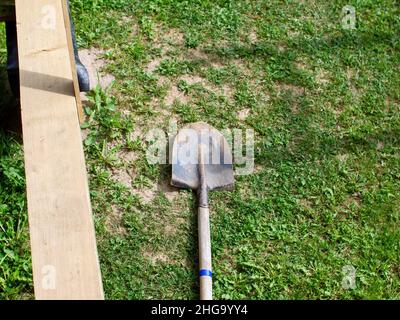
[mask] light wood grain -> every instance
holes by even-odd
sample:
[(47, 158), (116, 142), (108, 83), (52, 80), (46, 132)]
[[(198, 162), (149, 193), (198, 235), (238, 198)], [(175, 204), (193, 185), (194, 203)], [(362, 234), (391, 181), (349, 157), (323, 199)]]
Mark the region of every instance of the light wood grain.
[[(209, 212), (209, 208), (199, 207), (198, 212), (198, 225), (199, 247), (199, 269), (212, 271), (211, 252), (211, 240), (210, 231)], [(212, 300), (212, 277), (208, 276), (200, 276), (200, 300)]]
[[(16, 0), (16, 11), (19, 53), (21, 92), (21, 101), (28, 207), (35, 297), (39, 299), (103, 299), (103, 293), (94, 230), (80, 129), (77, 115), (71, 66), (61, 0)], [(54, 28), (50, 27), (53, 19), (55, 23)]]
[(76, 101), (78, 117), (81, 124), (84, 122), (84, 114), (80, 94), (79, 84), (78, 80), (77, 73), (75, 58), (71, 30), (71, 24), (70, 20), (67, 0), (61, 0), (62, 2), (63, 13), (68, 47), (73, 81), (74, 85), (74, 90)]

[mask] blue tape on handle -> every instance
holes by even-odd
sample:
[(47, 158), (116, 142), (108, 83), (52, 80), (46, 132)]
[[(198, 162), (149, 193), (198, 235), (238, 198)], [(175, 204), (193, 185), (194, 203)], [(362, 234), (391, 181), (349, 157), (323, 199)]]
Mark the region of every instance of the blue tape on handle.
[(201, 269), (199, 272), (199, 276), (201, 277), (203, 276), (207, 276), (212, 277), (212, 271), (210, 270), (205, 269)]

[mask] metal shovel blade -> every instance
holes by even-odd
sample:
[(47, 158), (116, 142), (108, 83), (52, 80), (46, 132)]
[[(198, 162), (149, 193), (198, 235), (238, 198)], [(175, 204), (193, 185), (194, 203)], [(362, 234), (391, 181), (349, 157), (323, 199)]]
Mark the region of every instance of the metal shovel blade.
[(200, 187), (200, 182), (199, 163), (204, 163), (205, 181), (208, 190), (222, 189), (231, 190), (234, 185), (234, 179), (232, 161), (232, 156), (229, 144), (223, 135), (216, 129), (204, 122), (199, 122), (188, 125), (179, 131), (174, 140), (172, 150), (172, 179), (171, 184), (176, 187), (185, 188), (196, 190)]

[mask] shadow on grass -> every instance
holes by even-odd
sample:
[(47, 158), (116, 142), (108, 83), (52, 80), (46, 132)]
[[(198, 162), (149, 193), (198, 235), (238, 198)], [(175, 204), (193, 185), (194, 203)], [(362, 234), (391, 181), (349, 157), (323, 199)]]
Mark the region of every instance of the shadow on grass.
[(4, 65), (0, 65), (0, 127), (6, 131), (10, 131), (14, 133), (21, 134), (22, 130), (20, 119), (20, 109), (18, 104), (16, 100), (13, 96), (10, 89), (6, 70)]
[[(256, 162), (262, 164), (290, 161), (296, 163), (305, 160), (316, 160), (344, 153), (356, 153), (370, 151), (375, 151), (379, 142), (385, 142), (385, 147), (394, 150), (400, 148), (400, 128), (386, 116), (395, 114), (395, 110), (384, 110), (384, 106), (376, 105), (376, 101), (368, 100), (368, 91), (361, 99), (360, 113), (357, 120), (361, 122), (361, 126), (355, 128), (350, 124), (342, 123), (339, 117), (331, 116), (329, 125), (318, 107), (314, 107), (312, 98), (319, 93), (314, 91), (316, 83), (311, 76), (296, 66), (296, 59), (305, 55), (313, 59), (322, 55), (326, 61), (337, 57), (339, 65), (345, 66), (353, 63), (346, 51), (361, 50), (365, 55), (370, 56), (377, 50), (376, 54), (387, 52), (391, 53), (400, 46), (398, 32), (392, 33), (381, 31), (374, 32), (337, 30), (329, 36), (325, 35), (310, 37), (299, 36), (289, 39), (284, 43), (279, 42), (280, 48), (274, 42), (245, 43), (241, 42), (234, 42), (221, 47), (216, 46), (207, 49), (207, 53), (233, 61), (237, 58), (258, 61), (264, 69), (268, 82), (274, 85), (286, 84), (298, 86), (307, 90), (295, 97), (286, 94), (274, 101), (274, 107), (278, 104), (278, 115), (284, 118), (284, 124), (268, 124), (263, 117), (255, 117), (251, 121), (252, 126), (260, 136), (259, 151)], [(300, 104), (298, 114), (292, 114), (290, 103)], [(370, 90), (380, 98), (380, 88), (376, 89), (371, 85)], [(390, 94), (389, 86), (386, 94)], [(384, 117), (386, 123), (382, 126)], [(338, 95), (344, 93), (338, 91)]]

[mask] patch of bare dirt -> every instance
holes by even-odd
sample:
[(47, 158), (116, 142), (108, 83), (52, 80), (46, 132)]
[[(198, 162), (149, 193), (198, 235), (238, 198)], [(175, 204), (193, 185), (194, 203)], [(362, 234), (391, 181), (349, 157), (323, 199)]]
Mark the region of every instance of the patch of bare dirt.
[(246, 120), (246, 119), (250, 114), (251, 110), (249, 108), (245, 108), (247, 109), (240, 110), (237, 114), (238, 119), (242, 121)]
[(362, 202), (360, 194), (357, 192), (356, 192), (351, 195), (350, 194), (344, 202), (344, 206), (348, 208), (349, 207), (352, 205), (357, 206), (355, 207), (360, 207)]
[(237, 268), (237, 264), (234, 258), (233, 257), (235, 256), (230, 248), (224, 248), (223, 253), (220, 259), (221, 263), (221, 265), (223, 265), (226, 267), (224, 268), (229, 268), (230, 270), (234, 270)]
[(208, 85), (207, 84), (205, 79), (199, 76), (193, 75), (185, 75), (180, 78), (180, 79), (186, 82), (190, 85), (196, 84), (199, 83), (204, 86)]
[(184, 35), (179, 29), (173, 28), (166, 29), (165, 27), (160, 24), (156, 24), (154, 30), (153, 45), (161, 50), (162, 55), (166, 56), (168, 52), (172, 51), (178, 47), (183, 46), (184, 42)]
[(164, 231), (166, 235), (171, 236), (175, 235), (177, 231), (177, 227), (175, 225), (171, 224), (166, 224), (164, 228)]
[(253, 78), (254, 76), (251, 71), (246, 64), (246, 63), (243, 59), (239, 58), (233, 60), (233, 63), (241, 73), (245, 74), (244, 75), (249, 77), (249, 79)]
[(159, 192), (163, 193), (165, 196), (169, 201), (173, 201), (179, 194), (179, 189), (176, 188), (170, 185), (169, 181), (162, 181), (154, 185), (154, 187), (150, 188), (134, 189), (133, 192), (139, 195), (144, 203), (149, 203), (153, 201), (156, 196)]
[(313, 212), (314, 210), (314, 205), (312, 201), (308, 199), (303, 198), (299, 200), (299, 205), (305, 209), (309, 212)]
[(127, 169), (125, 168), (113, 168), (111, 173), (113, 178), (123, 185), (129, 188), (131, 188), (132, 184), (132, 176), (129, 174)]
[(89, 129), (81, 129), (82, 142), (83, 141), (85, 141), (88, 136), (88, 135), (90, 131)]
[(290, 92), (295, 95), (300, 95), (304, 94), (306, 88), (298, 86), (291, 84), (283, 83), (279, 85), (279, 91), (281, 92), (283, 91)]
[(164, 34), (164, 38), (170, 43), (175, 45), (182, 46), (184, 43), (184, 35), (180, 30), (173, 28), (171, 29), (170, 29)]
[(215, 68), (221, 68), (225, 66), (225, 62), (221, 58), (214, 54), (205, 51), (204, 48), (198, 47), (197, 48), (193, 48), (186, 50), (188, 51), (181, 56), (182, 59), (193, 60), (201, 60), (206, 64)]
[(136, 152), (135, 151), (131, 151), (121, 150), (116, 153), (117, 158), (125, 163), (131, 163), (137, 160), (138, 156)]
[(188, 50), (187, 57), (193, 59), (205, 60), (209, 60), (209, 55), (203, 51), (200, 47), (196, 47), (198, 48), (192, 48)]
[(296, 68), (300, 70), (307, 70), (307, 66), (305, 62), (301, 61), (299, 61), (295, 63)]
[[(166, 58), (172, 44), (176, 46), (182, 46), (184, 43), (184, 35), (179, 30), (171, 29), (166, 33), (160, 25), (158, 34), (156, 37), (155, 42), (159, 44), (161, 48), (161, 56), (153, 59), (145, 66), (145, 70), (150, 73), (154, 73), (160, 63)], [(167, 77), (159, 76), (158, 82), (159, 86), (166, 86), (169, 88), (163, 101), (166, 106), (171, 106), (176, 101), (185, 105), (190, 100), (190, 96), (179, 90), (175, 83), (172, 83)], [(227, 85), (222, 86), (221, 88), (210, 85), (207, 80), (199, 76), (193, 75), (184, 75), (178, 80), (184, 80), (190, 85), (199, 84), (206, 89), (223, 95), (229, 99), (233, 96), (233, 90)], [(207, 63), (217, 68), (223, 67), (225, 65), (216, 57), (206, 53), (201, 47), (186, 50), (179, 58), (193, 60), (198, 59), (207, 61)], [(156, 110), (161, 102), (156, 100), (151, 103), (155, 105)], [(245, 68), (242, 61), (240, 65)], [(159, 110), (163, 114), (165, 110)]]
[(142, 131), (142, 127), (141, 124), (137, 124), (139, 123), (135, 124), (135, 129), (130, 133), (130, 137), (129, 137), (131, 141), (133, 141), (137, 139), (144, 139), (145, 135), (146, 134)]
[(327, 71), (322, 69), (321, 69), (317, 72), (316, 77), (316, 82), (321, 85), (322, 85), (326, 84), (330, 82), (329, 79), (329, 75)]
[(106, 218), (105, 224), (107, 229), (112, 233), (114, 234), (125, 235), (127, 234), (127, 230), (123, 227), (122, 219), (123, 215), (123, 211), (119, 208), (116, 206), (112, 206), (112, 210), (108, 214)]
[(153, 60), (146, 66), (146, 69), (145, 67), (146, 72), (151, 73), (153, 73), (157, 68), (161, 62), (162, 60), (161, 58), (157, 58)]
[(337, 116), (339, 116), (343, 111), (343, 110), (342, 106), (338, 105), (335, 107), (336, 106), (332, 106), (331, 101), (330, 103), (329, 101), (325, 103), (325, 107), (331, 111), (331, 112)]
[(388, 96), (388, 97), (385, 98), (385, 107), (384, 111), (387, 112), (389, 112), (391, 107), (398, 105), (399, 105), (399, 100), (396, 99)]
[(167, 93), (164, 101), (167, 106), (171, 106), (175, 101), (179, 101), (181, 103), (185, 104), (188, 102), (188, 98), (185, 94), (184, 92), (180, 91), (176, 85), (172, 85), (170, 89), (169, 89)]
[(161, 181), (157, 186), (157, 190), (162, 192), (166, 197), (169, 201), (173, 201), (179, 194), (179, 189), (172, 186), (169, 182), (170, 181)]
[(291, 109), (292, 113), (296, 115), (300, 113), (299, 105), (297, 103), (293, 103), (291, 106)]
[(225, 83), (222, 87), (222, 93), (226, 98), (231, 99), (232, 99), (234, 91), (231, 86), (230, 86), (226, 84)]
[(223, 86), (219, 87), (211, 84), (204, 78), (199, 76), (193, 75), (184, 75), (179, 79), (184, 81), (190, 85), (194, 85), (198, 84), (200, 85), (207, 90), (216, 93), (220, 94), (224, 96), (229, 100), (232, 98), (233, 94), (233, 90), (229, 85), (225, 84)]
[(349, 156), (348, 154), (339, 154), (336, 156), (339, 161), (343, 162), (347, 161), (347, 160)]
[(300, 32), (296, 29), (290, 29), (288, 30), (287, 31), (287, 35), (290, 37), (295, 38), (299, 36), (300, 34)]
[(153, 201), (156, 195), (156, 189), (148, 188), (143, 188), (141, 189), (132, 189), (133, 193), (139, 195), (139, 196), (144, 203), (147, 204)]
[(264, 168), (263, 166), (259, 164), (255, 164), (254, 168), (253, 173), (256, 173), (254, 174), (261, 172)]
[(253, 43), (259, 42), (258, 41), (258, 36), (256, 31), (255, 30), (251, 30), (251, 31), (249, 35), (249, 40)]
[(162, 263), (169, 263), (173, 262), (167, 254), (163, 252), (155, 252), (148, 248), (147, 248), (142, 251), (142, 255), (147, 259), (151, 261), (153, 264)]
[(105, 60), (100, 57), (105, 54), (105, 51), (97, 48), (91, 48), (89, 49), (83, 49), (79, 51), (79, 56), (82, 62), (87, 69), (89, 74), (91, 86), (93, 89), (98, 83), (103, 88), (108, 87), (115, 78), (113, 75), (102, 72), (102, 70), (106, 64)]
[(348, 84), (353, 95), (353, 96), (357, 98), (361, 96), (362, 92), (359, 88), (356, 87), (354, 81), (358, 76), (358, 71), (351, 68), (347, 68), (346, 73)]

